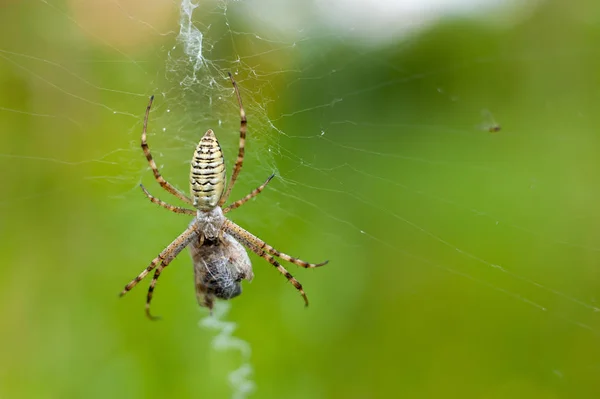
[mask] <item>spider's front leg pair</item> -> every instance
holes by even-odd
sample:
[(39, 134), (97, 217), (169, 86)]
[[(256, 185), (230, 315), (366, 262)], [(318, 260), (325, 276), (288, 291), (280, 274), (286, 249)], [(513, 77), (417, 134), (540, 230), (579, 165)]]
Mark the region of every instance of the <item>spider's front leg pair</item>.
[(310, 263), (283, 253), (277, 250), (273, 247), (236, 224), (229, 220), (225, 220), (224, 227), (225, 232), (233, 236), (236, 240), (256, 254), (266, 260), (276, 268), (281, 274), (285, 276), (288, 280), (301, 294), (305, 302), (305, 306), (308, 306), (308, 299), (301, 285), (274, 257), (275, 256), (301, 267), (306, 268), (314, 268), (322, 266), (328, 263), (328, 261), (316, 264)]
[(193, 241), (198, 239), (198, 232), (192, 225), (181, 234), (155, 258), (150, 263), (141, 273), (130, 282), (128, 283), (120, 294), (120, 296), (123, 296), (133, 288), (153, 270), (156, 269), (148, 290), (145, 310), (148, 317), (152, 319), (155, 319), (150, 313), (150, 305), (154, 289), (157, 281), (163, 269), (167, 267), (174, 258), (186, 247)]

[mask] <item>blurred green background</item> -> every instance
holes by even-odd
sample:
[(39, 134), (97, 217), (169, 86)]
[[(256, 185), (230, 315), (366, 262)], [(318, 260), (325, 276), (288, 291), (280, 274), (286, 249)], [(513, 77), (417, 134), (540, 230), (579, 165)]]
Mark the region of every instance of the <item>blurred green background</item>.
[[(155, 184), (138, 144), (147, 96), (158, 95), (150, 122), (150, 146), (166, 178), (186, 191), (191, 152), (206, 128), (215, 129), (232, 168), (240, 120), (225, 71), (235, 72), (249, 119), (248, 158), (233, 197), (242, 197), (275, 171), (278, 176), (256, 200), (230, 214), (235, 221), (280, 250), (313, 262), (329, 259), (331, 264), (314, 271), (285, 265), (304, 286), (312, 305), (305, 310), (297, 293), (268, 263), (252, 255), (256, 278), (232, 304), (227, 319), (237, 324), (235, 335), (250, 345), (256, 398), (600, 398), (599, 227), (599, 191), (600, 7), (592, 2), (547, 1), (529, 9), (529, 13), (480, 14), (469, 18), (444, 18), (419, 32), (378, 42), (319, 24), (309, 3), (289, 3), (290, 13), (304, 17), (302, 29), (269, 27), (249, 2), (203, 3), (193, 13), (194, 24), (203, 34), (204, 63), (196, 69), (177, 39), (181, 21), (179, 3), (155, 1), (79, 1), (5, 2), (0, 7), (0, 160), (3, 178), (0, 193), (0, 246), (4, 268), (0, 282), (0, 398), (146, 398), (231, 397), (228, 375), (244, 361), (238, 352), (217, 350), (212, 343), (216, 332), (198, 325), (208, 314), (196, 304), (190, 257), (184, 252), (164, 272), (154, 295), (153, 312), (164, 317), (159, 323), (146, 320), (143, 310), (148, 280), (120, 300), (118, 294), (190, 221), (150, 204), (137, 187), (142, 182), (158, 197), (180, 206)], [(500, 133), (487, 132), (495, 122), (502, 126)]]

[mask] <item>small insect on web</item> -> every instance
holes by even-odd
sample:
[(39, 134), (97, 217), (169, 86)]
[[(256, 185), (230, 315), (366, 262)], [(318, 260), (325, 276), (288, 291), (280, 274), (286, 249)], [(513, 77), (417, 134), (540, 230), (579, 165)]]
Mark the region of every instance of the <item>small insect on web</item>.
[(495, 133), (499, 132), (502, 128), (496, 121), (494, 117), (490, 111), (486, 109), (482, 109), (481, 114), (484, 122), (479, 125), (480, 129), (487, 131), (491, 133)]
[(147, 124), (154, 96), (150, 98), (144, 118), (141, 142), (141, 146), (156, 180), (166, 191), (195, 208), (195, 210), (171, 205), (151, 195), (144, 186), (140, 185), (148, 200), (172, 212), (194, 216), (187, 229), (159, 254), (139, 275), (126, 285), (120, 295), (123, 296), (135, 286), (154, 269), (154, 275), (148, 290), (145, 309), (147, 317), (154, 319), (150, 312), (150, 305), (155, 287), (160, 274), (184, 248), (189, 247), (194, 265), (196, 294), (199, 304), (212, 310), (215, 298), (228, 300), (241, 294), (241, 280), (251, 281), (253, 277), (252, 266), (245, 247), (269, 262), (292, 283), (302, 296), (307, 307), (308, 300), (301, 284), (274, 258), (276, 257), (305, 268), (313, 268), (325, 265), (328, 261), (316, 264), (310, 263), (288, 255), (279, 251), (226, 218), (225, 214), (239, 207), (262, 192), (275, 175), (272, 175), (261, 185), (244, 197), (222, 208), (228, 198), (241, 170), (244, 158), (247, 127), (247, 121), (238, 87), (230, 72), (229, 77), (233, 86), (240, 109), (240, 139), (237, 159), (227, 188), (225, 187), (226, 173), (223, 155), (218, 141), (213, 131), (209, 129), (201, 139), (195, 150), (191, 161), (190, 178), (190, 198), (181, 192), (165, 180), (160, 173), (147, 144)]

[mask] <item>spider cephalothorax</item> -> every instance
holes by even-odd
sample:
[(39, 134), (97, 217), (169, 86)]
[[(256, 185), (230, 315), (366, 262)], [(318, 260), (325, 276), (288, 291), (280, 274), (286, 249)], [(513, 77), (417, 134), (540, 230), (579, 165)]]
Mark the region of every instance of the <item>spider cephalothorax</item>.
[(149, 273), (155, 269), (154, 276), (149, 286), (146, 303), (146, 314), (151, 318), (150, 305), (155, 285), (162, 271), (185, 247), (189, 247), (194, 265), (196, 291), (199, 304), (212, 310), (215, 298), (230, 299), (241, 294), (241, 279), (249, 280), (253, 278), (252, 266), (245, 248), (249, 249), (269, 262), (293, 284), (303, 297), (307, 306), (308, 301), (300, 283), (273, 257), (275, 256), (305, 268), (312, 268), (325, 265), (327, 261), (317, 264), (309, 263), (282, 253), (226, 218), (224, 214), (239, 207), (262, 191), (274, 176), (273, 174), (261, 185), (243, 198), (222, 209), (229, 196), (243, 164), (247, 123), (245, 113), (237, 85), (230, 73), (229, 75), (240, 107), (240, 139), (238, 155), (229, 184), (225, 187), (226, 177), (225, 164), (220, 145), (213, 131), (209, 129), (201, 139), (196, 148), (191, 162), (190, 179), (191, 199), (179, 191), (162, 177), (150, 152), (146, 139), (147, 123), (153, 99), (151, 96), (145, 115), (142, 134), (141, 146), (157, 181), (164, 189), (186, 203), (193, 206), (195, 210), (173, 206), (154, 197), (141, 185), (142, 190), (151, 201), (173, 212), (195, 216), (187, 229), (159, 254), (137, 277), (127, 284), (121, 294), (125, 294), (130, 290)]

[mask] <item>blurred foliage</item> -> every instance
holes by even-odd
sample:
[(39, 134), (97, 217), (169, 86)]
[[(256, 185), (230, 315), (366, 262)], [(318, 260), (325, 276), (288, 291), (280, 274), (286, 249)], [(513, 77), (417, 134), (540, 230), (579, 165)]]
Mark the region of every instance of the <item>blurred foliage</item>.
[[(267, 263), (253, 256), (256, 279), (233, 304), (229, 318), (239, 323), (236, 335), (251, 343), (258, 398), (596, 398), (600, 396), (599, 314), (594, 307), (600, 287), (598, 270), (599, 180), (598, 98), (600, 91), (600, 26), (588, 15), (598, 15), (598, 5), (549, 1), (511, 29), (488, 26), (485, 21), (445, 20), (416, 38), (376, 48), (357, 46), (333, 34), (301, 42), (292, 59), (268, 52), (252, 61), (265, 74), (254, 79), (249, 64), (240, 68), (252, 128), (262, 101), (272, 97), (268, 112), (281, 132), (268, 129), (264, 114), (258, 125), (273, 141), (249, 141), (250, 157), (234, 195), (241, 197), (276, 168), (282, 176), (254, 202), (235, 212), (234, 219), (279, 249), (311, 261), (332, 260), (324, 269), (304, 271), (287, 266), (305, 287), (312, 306), (304, 310), (296, 292)], [(240, 365), (238, 355), (211, 349), (213, 333), (196, 325), (207, 312), (199, 310), (194, 296), (189, 255), (183, 254), (164, 272), (152, 306), (164, 320), (150, 323), (142, 314), (147, 280), (120, 301), (116, 294), (165, 246), (184, 229), (188, 221), (148, 203), (136, 186), (142, 178), (158, 197), (173, 202), (153, 182), (138, 145), (144, 104), (151, 91), (174, 83), (165, 78), (166, 58), (177, 31), (177, 5), (155, 2), (105, 9), (97, 3), (5, 2), (0, 17), (0, 160), (4, 176), (0, 198), (0, 245), (5, 270), (0, 281), (1, 339), (0, 398), (147, 398), (228, 397), (227, 373)], [(208, 122), (189, 117), (178, 132), (180, 144), (154, 135), (151, 147), (166, 154), (160, 161), (179, 186), (186, 188), (187, 154)], [(232, 6), (227, 16), (238, 32), (252, 32), (257, 28)], [(482, 110), (489, 109), (503, 129), (494, 135), (478, 127)], [(242, 53), (253, 53), (248, 35), (232, 35), (221, 42)], [(228, 103), (228, 154), (235, 152), (236, 110)], [(271, 142), (278, 148), (264, 165), (259, 158)], [(223, 15), (206, 14), (202, 27)], [(101, 22), (110, 20), (115, 26), (103, 31)], [(166, 113), (159, 103), (157, 117)]]

